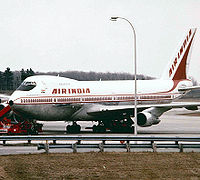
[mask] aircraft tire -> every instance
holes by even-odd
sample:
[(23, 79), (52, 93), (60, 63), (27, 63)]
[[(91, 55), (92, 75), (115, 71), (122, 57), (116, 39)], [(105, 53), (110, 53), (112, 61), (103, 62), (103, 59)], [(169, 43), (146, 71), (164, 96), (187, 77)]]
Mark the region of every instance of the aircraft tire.
[(80, 133), (81, 127), (80, 125), (71, 125), (73, 126), (69, 125), (66, 127), (67, 133), (73, 133), (71, 134), (76, 133)]
[(95, 125), (93, 125), (93, 132), (96, 133), (97, 131), (97, 126)]
[(129, 127), (125, 126), (127, 127), (121, 126), (115, 126), (113, 127), (112, 127), (111, 131), (114, 133), (134, 133), (134, 126), (127, 126)]
[(101, 126), (97, 125), (99, 126), (94, 125), (93, 128), (93, 132), (96, 133), (105, 133), (106, 131), (106, 130), (105, 126)]
[(80, 134), (81, 126), (80, 125), (77, 125), (76, 129), (78, 134), (79, 132)]
[(134, 135), (135, 131), (135, 127), (133, 125), (131, 128), (131, 131)]

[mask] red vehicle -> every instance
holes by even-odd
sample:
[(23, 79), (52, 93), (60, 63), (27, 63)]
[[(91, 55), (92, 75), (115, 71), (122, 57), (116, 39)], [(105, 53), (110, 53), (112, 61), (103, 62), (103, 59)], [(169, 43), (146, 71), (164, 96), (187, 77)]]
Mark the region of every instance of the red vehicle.
[(9, 113), (11, 110), (10, 106), (9, 105), (5, 107), (2, 109), (1, 107), (0, 114), (0, 134), (13, 135), (18, 134), (38, 134), (38, 132), (42, 132), (42, 126), (44, 125), (34, 122), (35, 121), (30, 121), (21, 117), (15, 115), (15, 116), (9, 114)]

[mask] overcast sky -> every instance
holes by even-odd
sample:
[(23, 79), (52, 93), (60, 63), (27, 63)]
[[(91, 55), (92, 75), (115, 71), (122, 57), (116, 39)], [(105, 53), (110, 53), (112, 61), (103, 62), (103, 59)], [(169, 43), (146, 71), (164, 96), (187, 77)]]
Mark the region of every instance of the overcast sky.
[(133, 24), (135, 28), (137, 36), (137, 51), (138, 73), (153, 76), (159, 78), (163, 71), (169, 60), (174, 57), (189, 28), (196, 27), (198, 28), (193, 48), (190, 64), (189, 74), (200, 81), (200, 0), (99, 0), (0, 0), (0, 71), (4, 71), (8, 66), (13, 70), (18, 70), (31, 68), (35, 71), (63, 71), (74, 70), (104, 72), (124, 72), (133, 73), (133, 38), (131, 29), (128, 23), (122, 20), (115, 22), (109, 20), (111, 16), (120, 16), (129, 19)]

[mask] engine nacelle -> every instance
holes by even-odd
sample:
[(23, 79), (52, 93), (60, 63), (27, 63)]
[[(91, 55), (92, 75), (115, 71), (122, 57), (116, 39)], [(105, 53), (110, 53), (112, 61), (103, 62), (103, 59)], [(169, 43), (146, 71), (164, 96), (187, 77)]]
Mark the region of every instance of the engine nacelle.
[(142, 127), (145, 127), (157, 124), (160, 122), (160, 118), (159, 120), (158, 117), (155, 116), (148, 112), (140, 112), (142, 113), (138, 113), (137, 118), (137, 124)]

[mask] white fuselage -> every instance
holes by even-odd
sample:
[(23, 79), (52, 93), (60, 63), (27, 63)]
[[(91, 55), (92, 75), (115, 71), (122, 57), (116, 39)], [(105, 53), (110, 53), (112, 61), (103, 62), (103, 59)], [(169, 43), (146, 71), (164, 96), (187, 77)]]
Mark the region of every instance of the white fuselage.
[[(35, 119), (42, 120), (72, 120), (72, 116), (84, 105), (86, 106), (103, 104), (107, 105), (134, 104), (134, 81), (132, 80), (101, 81), (78, 81), (66, 78), (61, 77), (49, 76), (33, 76), (26, 79), (25, 82), (27, 82), (27, 87), (34, 84), (34, 88), (30, 88), (26, 89), (20, 88), (13, 93), (10, 100), (14, 101), (13, 110), (24, 115), (29, 116)], [(178, 88), (182, 86), (191, 86), (191, 82), (187, 80), (182, 81), (164, 80), (137, 80), (137, 99), (139, 104), (168, 103), (182, 94), (178, 92)], [(88, 120), (93, 120), (89, 118)]]

